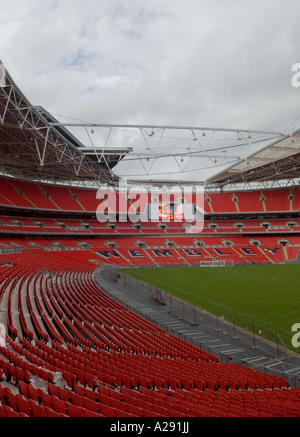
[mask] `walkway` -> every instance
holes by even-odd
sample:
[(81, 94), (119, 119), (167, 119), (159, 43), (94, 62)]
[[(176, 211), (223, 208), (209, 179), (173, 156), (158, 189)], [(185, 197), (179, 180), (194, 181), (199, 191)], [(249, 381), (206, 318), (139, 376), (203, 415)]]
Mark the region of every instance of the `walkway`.
[(101, 268), (95, 271), (95, 279), (102, 290), (131, 310), (155, 324), (165, 329), (167, 333), (171, 333), (218, 357), (222, 362), (232, 362), (243, 365), (271, 374), (287, 378), (291, 386), (300, 387), (300, 355), (282, 349), (275, 344), (256, 336), (245, 330), (239, 328), (233, 329), (232, 324), (219, 320), (207, 313), (202, 312), (201, 319), (197, 318), (197, 324), (185, 321), (172, 312), (170, 308), (156, 300), (147, 292), (132, 286), (127, 286), (122, 280), (114, 281), (106, 269)]

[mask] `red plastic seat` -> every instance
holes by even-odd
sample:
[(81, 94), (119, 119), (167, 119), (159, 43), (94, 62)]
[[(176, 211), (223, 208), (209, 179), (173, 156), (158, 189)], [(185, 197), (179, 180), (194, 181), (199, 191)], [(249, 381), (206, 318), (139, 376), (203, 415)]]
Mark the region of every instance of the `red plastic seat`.
[(99, 403), (96, 402), (88, 398), (83, 398), (83, 407), (88, 410), (92, 411), (96, 413), (99, 412)]
[(28, 400), (29, 405), (30, 407), (31, 417), (46, 417), (45, 411), (43, 407), (38, 404), (38, 403), (33, 400)]
[(27, 400), (22, 395), (18, 394), (16, 396), (16, 402), (17, 410), (26, 414), (29, 416), (30, 416), (30, 406)]
[(108, 405), (100, 404), (99, 407), (99, 413), (105, 417), (114, 417), (114, 409)]
[(20, 380), (18, 380), (18, 387), (20, 392), (23, 396), (27, 398), (29, 397), (28, 384), (27, 384), (24, 382)]
[(39, 400), (43, 406), (47, 406), (47, 407), (51, 408), (53, 407), (51, 395), (50, 395), (42, 390), (40, 389), (38, 389), (37, 392)]
[[(90, 410), (88, 410), (82, 407), (81, 409), (82, 413), (82, 416), (85, 417), (89, 418), (92, 417), (100, 417), (101, 415), (100, 413), (96, 413)], [(113, 417), (112, 415), (111, 417)]]
[(45, 417), (62, 417), (62, 415), (53, 410), (53, 409), (46, 406), (43, 407), (45, 413)]
[(70, 403), (66, 403), (66, 414), (71, 417), (83, 417), (83, 412), (82, 407), (75, 405), (74, 405)]
[(51, 395), (52, 403), (54, 411), (55, 411), (58, 413), (65, 414), (66, 412), (66, 407), (65, 402), (58, 398), (57, 396)]
[(83, 405), (83, 397), (73, 392), (70, 392), (70, 402), (74, 405), (80, 407), (84, 406)]
[(4, 406), (2, 407), (4, 412), (4, 417), (5, 417), (9, 418), (8, 417), (12, 418), (19, 417), (19, 414), (10, 407), (8, 406)]
[(9, 387), (4, 387), (3, 389), (3, 393), (2, 395), (5, 401), (5, 404), (10, 407), (14, 410), (16, 410), (17, 406), (16, 404), (16, 400), (15, 396)]

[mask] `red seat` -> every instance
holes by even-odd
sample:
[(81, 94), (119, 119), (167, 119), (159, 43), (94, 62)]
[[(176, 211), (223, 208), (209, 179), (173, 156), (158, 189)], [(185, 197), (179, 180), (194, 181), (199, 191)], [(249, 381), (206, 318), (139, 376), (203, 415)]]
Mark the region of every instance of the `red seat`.
[(59, 387), (59, 392), (58, 390), (59, 395), (58, 397), (63, 400), (67, 402), (70, 402), (71, 397), (71, 393), (70, 391), (63, 388), (64, 387)]
[(100, 414), (101, 414), (105, 417), (114, 417), (114, 409), (109, 406), (101, 404), (100, 403), (99, 410)]
[(51, 395), (50, 395), (42, 390), (40, 389), (37, 390), (38, 397), (42, 405), (51, 408), (53, 407)]
[[(82, 413), (83, 418), (84, 417), (89, 417), (87, 418), (93, 417), (97, 417), (101, 416), (101, 414), (93, 412), (94, 411), (88, 410), (82, 407), (81, 409)], [(112, 417), (114, 416), (109, 416)]]
[(31, 417), (46, 417), (45, 411), (43, 407), (38, 404), (38, 403), (33, 400), (28, 400), (29, 405), (30, 407)]
[(137, 406), (131, 405), (127, 405), (126, 407), (126, 411), (132, 414), (136, 417), (142, 417), (143, 415), (143, 411), (144, 409)]
[(53, 410), (53, 409), (46, 406), (44, 406), (45, 417), (61, 417), (65, 415), (61, 414), (60, 414)]
[(28, 384), (27, 384), (24, 382), (20, 380), (18, 380), (18, 387), (21, 394), (27, 398), (29, 397)]
[(10, 417), (14, 418), (15, 417), (19, 417), (19, 414), (10, 407), (8, 406), (4, 406), (2, 407), (4, 412), (4, 417)]
[(96, 413), (99, 412), (99, 406), (100, 404), (88, 398), (83, 398), (83, 407), (88, 410), (92, 411)]
[(17, 406), (16, 404), (16, 400), (15, 396), (9, 387), (4, 387), (3, 389), (3, 393), (2, 395), (5, 401), (5, 404), (15, 410), (16, 410)]
[(83, 412), (81, 407), (76, 405), (74, 405), (70, 403), (66, 403), (66, 412), (68, 416), (73, 417), (83, 417)]
[(83, 405), (83, 400), (82, 396), (79, 395), (73, 392), (70, 392), (70, 402), (74, 405), (80, 407), (84, 406)]
[(51, 383), (48, 383), (48, 391), (49, 395), (53, 395), (57, 397), (59, 397), (60, 393), (60, 390), (59, 386), (57, 386)]
[(16, 396), (16, 400), (17, 410), (26, 414), (29, 416), (30, 416), (30, 407), (28, 402), (22, 395), (18, 394)]
[(65, 402), (58, 398), (57, 396), (51, 395), (52, 403), (54, 411), (57, 411), (55, 412), (65, 414), (66, 412), (66, 407)]
[(28, 391), (29, 397), (30, 399), (35, 401), (38, 402), (39, 400), (39, 396), (38, 391), (32, 384), (28, 384), (27, 387), (28, 387)]

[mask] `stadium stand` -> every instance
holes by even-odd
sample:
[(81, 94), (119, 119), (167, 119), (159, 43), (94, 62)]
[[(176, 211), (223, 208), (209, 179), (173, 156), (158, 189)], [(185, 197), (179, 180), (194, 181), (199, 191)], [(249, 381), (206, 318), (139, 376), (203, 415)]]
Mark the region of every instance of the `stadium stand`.
[[(300, 389), (290, 386), (288, 379), (261, 372), (232, 362), (224, 363), (215, 355), (202, 349), (147, 320), (106, 293), (95, 279), (95, 271), (101, 266), (120, 267), (146, 266), (154, 267), (199, 265), (200, 261), (229, 260), (237, 264), (265, 264), (298, 261), (300, 247), (299, 221), (300, 191), (298, 187), (291, 188), (205, 192), (204, 202), (205, 218), (203, 231), (193, 233), (184, 221), (157, 223), (142, 220), (135, 222), (119, 220), (119, 214), (129, 211), (147, 215), (148, 196), (138, 199), (138, 193), (132, 192), (125, 200), (119, 192), (115, 199), (99, 194), (96, 189), (82, 187), (79, 182), (113, 183), (110, 164), (105, 169), (101, 163), (90, 161), (78, 150), (76, 140), (50, 126), (30, 104), (7, 75), (7, 86), (0, 86), (1, 131), (3, 167), (0, 179), (0, 326), (5, 328), (5, 335), (0, 338), (0, 417), (224, 417), (300, 417)], [(116, 214), (116, 221), (100, 223), (96, 214), (98, 207)], [(9, 146), (9, 137), (14, 144), (20, 144), (20, 161)], [(106, 155), (107, 163), (114, 162), (117, 158)], [(44, 161), (37, 149), (44, 149)], [(21, 178), (22, 169), (27, 180)], [(10, 166), (4, 171), (6, 161)]]
[[(93, 272), (97, 266), (106, 264), (124, 266), (192, 265), (202, 260), (217, 260), (229, 258), (236, 263), (271, 263), (296, 258), (300, 248), (300, 238), (287, 225), (287, 219), (270, 219), (270, 228), (266, 230), (261, 219), (250, 220), (216, 219), (217, 227), (210, 232), (192, 236), (185, 233), (185, 227), (172, 224), (166, 229), (159, 229), (157, 224), (143, 223), (137, 229), (130, 223), (117, 223), (113, 228), (89, 216), (77, 217), (82, 205), (87, 210), (94, 191), (88, 196), (84, 196), (87, 202), (78, 202), (81, 190), (73, 190), (77, 198), (72, 197), (68, 189), (52, 188), (45, 199), (40, 187), (32, 191), (19, 181), (13, 181), (5, 195), (11, 206), (4, 202), (1, 216), (0, 295), (2, 320), (7, 326), (6, 347), (0, 348), (0, 415), (4, 417), (134, 417), (265, 416), (300, 416), (300, 395), (298, 390), (290, 388), (286, 379), (269, 375), (233, 364), (224, 364), (217, 358), (166, 332), (127, 309), (102, 292), (94, 281)], [(229, 195), (222, 201), (215, 195), (211, 196), (213, 209), (224, 212), (228, 208), (238, 208)], [(258, 194), (253, 191), (253, 200), (249, 202), (251, 193), (247, 193), (247, 201), (252, 210), (258, 211)], [(277, 229), (287, 234), (288, 246), (283, 246), (273, 233)], [(65, 215), (55, 218), (49, 218), (50, 201)], [(13, 211), (19, 202), (23, 212)], [(12, 185), (27, 195), (16, 192)], [(259, 244), (253, 245), (253, 237)], [(38, 214), (32, 215), (34, 209)]]
[[(113, 210), (115, 206), (121, 204), (118, 195), (115, 202), (108, 198), (97, 198), (97, 194), (96, 190), (80, 188), (58, 187), (54, 185), (20, 181), (0, 177), (0, 181), (1, 191), (0, 204), (34, 209), (51, 210), (58, 210), (74, 212), (95, 212), (100, 204), (104, 202), (107, 207)], [(300, 188), (294, 188), (293, 190), (281, 189), (276, 190), (272, 189), (261, 191), (236, 191), (233, 193), (210, 193), (205, 195), (204, 208), (206, 214), (221, 214), (252, 213), (297, 212), (300, 208)], [(124, 207), (127, 212), (130, 206), (135, 204), (129, 201)], [(146, 206), (143, 202), (141, 210), (146, 211)], [(131, 197), (135, 197), (133, 192)]]
[(85, 253), (73, 259), (73, 252), (46, 254), (38, 249), (28, 253), (5, 255), (5, 265), (0, 265), (5, 271), (6, 280), (1, 285), (1, 296), (7, 297), (7, 309), (8, 325), (7, 347), (0, 349), (2, 376), (0, 385), (1, 415), (5, 417), (93, 417), (160, 417), (243, 416), (300, 416), (300, 392), (288, 387), (286, 380), (232, 364), (223, 364), (215, 357), (173, 336), (129, 311), (99, 290), (93, 279), (93, 269)]

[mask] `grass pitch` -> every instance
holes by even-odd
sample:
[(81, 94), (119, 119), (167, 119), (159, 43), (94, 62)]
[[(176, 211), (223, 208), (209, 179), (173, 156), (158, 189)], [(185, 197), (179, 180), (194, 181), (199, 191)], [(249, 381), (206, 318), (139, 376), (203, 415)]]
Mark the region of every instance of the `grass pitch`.
[(237, 325), (248, 329), (273, 341), (278, 341), (277, 332), (287, 348), (300, 352), (300, 348), (294, 349), (291, 342), (293, 335), (291, 329), (294, 323), (300, 323), (300, 265), (251, 265), (249, 266), (219, 267), (214, 268), (208, 267), (179, 267), (127, 269), (123, 272), (144, 282), (152, 284), (176, 297), (199, 307), (217, 316), (221, 316)]

